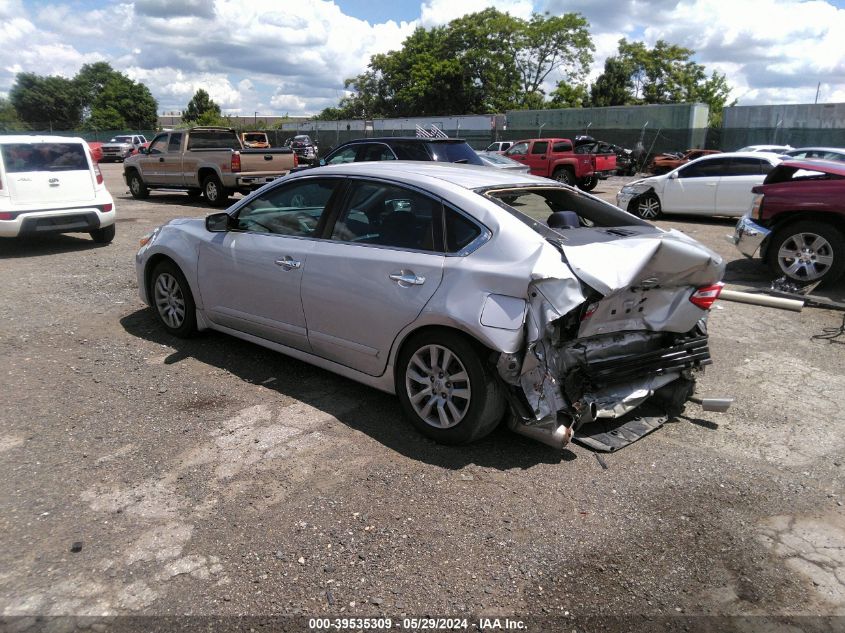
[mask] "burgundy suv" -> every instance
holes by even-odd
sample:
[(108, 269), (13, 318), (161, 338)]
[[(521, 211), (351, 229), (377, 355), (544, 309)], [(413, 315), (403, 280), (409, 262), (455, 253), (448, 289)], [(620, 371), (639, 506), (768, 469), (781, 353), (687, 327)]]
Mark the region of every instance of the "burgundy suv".
[(845, 271), (845, 163), (835, 161), (805, 159), (785, 161), (770, 172), (762, 185), (755, 186), (752, 190), (756, 195), (751, 208), (739, 221), (732, 240), (746, 257), (754, 257), (758, 252), (777, 276), (783, 276), (800, 283), (837, 280)]

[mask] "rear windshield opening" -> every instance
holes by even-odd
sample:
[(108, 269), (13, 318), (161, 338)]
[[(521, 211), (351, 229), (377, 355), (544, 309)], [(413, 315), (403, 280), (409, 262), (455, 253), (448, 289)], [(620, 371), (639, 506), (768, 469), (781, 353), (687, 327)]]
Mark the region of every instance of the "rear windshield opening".
[(604, 201), (561, 187), (522, 187), (506, 189), (490, 189), (480, 193), (495, 200), (510, 213), (542, 235), (548, 237), (548, 222), (554, 212), (567, 212), (556, 217), (567, 228), (595, 227), (650, 226), (648, 222), (640, 219)]
[(76, 171), (89, 169), (85, 152), (82, 145), (78, 143), (13, 143), (0, 146), (5, 167), (7, 173), (17, 173), (39, 171)]

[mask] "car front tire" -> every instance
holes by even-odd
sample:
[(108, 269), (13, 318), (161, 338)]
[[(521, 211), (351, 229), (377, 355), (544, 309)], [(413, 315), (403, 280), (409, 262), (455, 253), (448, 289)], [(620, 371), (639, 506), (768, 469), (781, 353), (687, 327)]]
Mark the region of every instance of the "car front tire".
[(485, 363), (475, 345), (463, 335), (447, 330), (428, 330), (412, 337), (403, 347), (398, 359), (396, 378), (396, 392), (405, 413), (416, 428), (424, 435), (442, 444), (467, 444), (488, 435), (502, 419), (506, 404), (502, 387), (493, 374), (493, 368)]
[(776, 230), (769, 243), (766, 254), (767, 262), (774, 275), (783, 276), (800, 283), (836, 281), (845, 271), (845, 237), (842, 232), (832, 225), (814, 221), (798, 221)]
[(633, 201), (632, 205), (634, 214), (639, 217), (646, 220), (656, 220), (661, 216), (662, 210), (659, 198), (654, 193), (649, 193), (641, 196)]
[(190, 288), (183, 274), (176, 264), (169, 260), (165, 260), (156, 265), (151, 277), (149, 292), (150, 301), (158, 319), (168, 333), (183, 338), (188, 338), (196, 332), (196, 307)]
[(597, 185), (599, 179), (595, 176), (591, 176), (581, 180), (577, 185), (581, 190), (588, 191), (592, 191)]

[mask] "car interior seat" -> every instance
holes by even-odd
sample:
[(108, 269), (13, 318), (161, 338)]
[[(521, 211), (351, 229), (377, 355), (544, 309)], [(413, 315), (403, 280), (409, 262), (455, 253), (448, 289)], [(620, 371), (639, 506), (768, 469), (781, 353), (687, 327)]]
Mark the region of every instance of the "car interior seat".
[(568, 229), (580, 227), (580, 222), (578, 214), (575, 211), (556, 211), (551, 214), (547, 220), (547, 224), (550, 228), (557, 229)]

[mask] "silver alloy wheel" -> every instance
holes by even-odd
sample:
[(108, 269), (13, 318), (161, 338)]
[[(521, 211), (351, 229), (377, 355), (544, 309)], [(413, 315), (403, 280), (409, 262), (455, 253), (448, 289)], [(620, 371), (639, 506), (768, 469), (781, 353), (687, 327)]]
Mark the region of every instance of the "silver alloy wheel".
[(205, 190), (205, 196), (211, 203), (217, 200), (219, 196), (219, 192), (217, 184), (215, 180), (211, 180), (206, 183)]
[(451, 428), (459, 424), (469, 410), (471, 399), (471, 391), (468, 372), (459, 358), (450, 350), (440, 345), (430, 344), (418, 349), (411, 358), (405, 370), (405, 379), (407, 394), (411, 405), (420, 419), (430, 426), (441, 429)]
[(133, 175), (130, 180), (130, 187), (133, 194), (138, 195), (142, 190), (142, 184), (139, 176)]
[(170, 328), (177, 329), (184, 323), (186, 314), (186, 305), (182, 290), (176, 278), (169, 273), (163, 272), (156, 279), (154, 289), (154, 300), (158, 313), (162, 319)]
[(651, 195), (640, 198), (637, 202), (637, 211), (640, 218), (647, 219), (654, 219), (658, 217), (660, 212), (660, 202), (655, 196)]
[(833, 248), (825, 238), (815, 233), (809, 232), (801, 232), (788, 237), (780, 246), (777, 256), (779, 265), (782, 271), (794, 279), (812, 281), (824, 276), (833, 264), (834, 260)]

